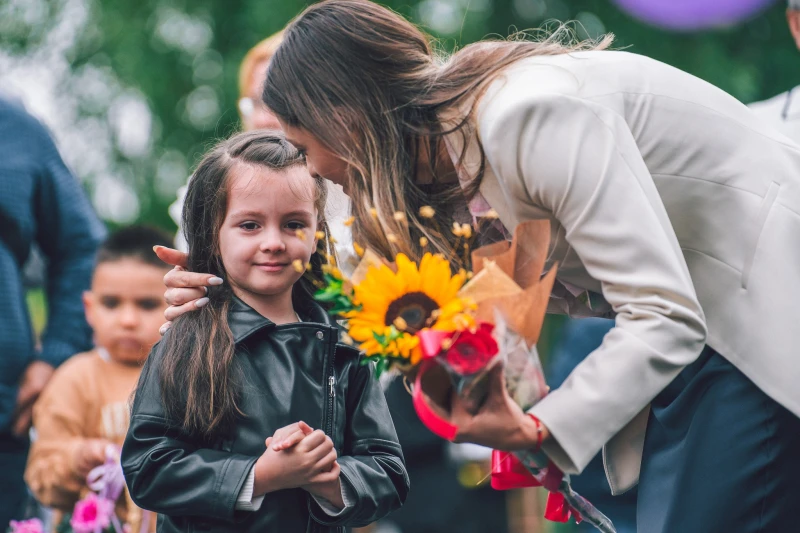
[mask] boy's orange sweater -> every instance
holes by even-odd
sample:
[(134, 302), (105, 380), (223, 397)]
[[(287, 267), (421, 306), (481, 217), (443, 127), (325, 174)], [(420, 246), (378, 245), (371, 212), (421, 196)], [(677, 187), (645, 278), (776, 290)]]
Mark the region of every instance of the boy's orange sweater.
[[(31, 447), (25, 474), (27, 484), (41, 503), (58, 511), (54, 523), (58, 524), (64, 512), (71, 512), (75, 504), (88, 490), (85, 479), (76, 473), (77, 453), (88, 439), (105, 439), (121, 447), (129, 425), (129, 400), (137, 384), (141, 368), (121, 364), (112, 360), (100, 349), (73, 356), (58, 368), (34, 407), (33, 419), (36, 437)], [(132, 523), (134, 531), (139, 531), (142, 510), (135, 507), (125, 490), (117, 504), (117, 513), (120, 519)], [(155, 531), (155, 516), (151, 515), (151, 531)]]

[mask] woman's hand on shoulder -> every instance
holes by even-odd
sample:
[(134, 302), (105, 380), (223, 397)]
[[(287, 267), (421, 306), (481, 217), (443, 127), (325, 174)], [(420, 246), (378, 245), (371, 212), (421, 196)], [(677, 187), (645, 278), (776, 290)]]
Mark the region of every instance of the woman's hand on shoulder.
[(157, 245), (153, 250), (162, 261), (175, 267), (165, 275), (164, 282), (166, 286), (165, 299), (170, 306), (165, 311), (165, 317), (168, 321), (159, 329), (162, 335), (169, 327), (174, 319), (188, 312), (199, 309), (208, 303), (206, 286), (213, 286), (222, 284), (223, 280), (210, 274), (191, 272), (186, 270), (188, 255), (177, 250)]

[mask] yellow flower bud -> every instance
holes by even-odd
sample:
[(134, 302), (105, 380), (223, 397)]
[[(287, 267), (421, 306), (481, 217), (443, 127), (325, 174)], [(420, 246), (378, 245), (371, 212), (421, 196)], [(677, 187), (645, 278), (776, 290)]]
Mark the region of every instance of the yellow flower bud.
[(364, 248), (360, 246), (357, 242), (353, 242), (353, 248), (358, 257), (362, 257), (363, 256), (365, 252)]
[(347, 227), (351, 226), (354, 222), (355, 221), (355, 217), (354, 216), (350, 216), (350, 217), (343, 221), (343, 225), (347, 226)]
[(425, 205), (427, 206), (423, 206), (419, 209), (419, 213), (421, 217), (426, 218), (433, 218), (435, 215), (435, 210), (430, 206)]
[(484, 218), (492, 219), (496, 219), (500, 217), (499, 216), (496, 210), (492, 208), (484, 214)]
[(297, 259), (292, 262), (293, 269), (294, 268), (298, 273), (302, 273), (305, 269), (305, 265), (304, 267), (302, 260)]
[(315, 238), (319, 240), (324, 239), (325, 237), (325, 233), (322, 231), (316, 231), (315, 234)]
[(369, 209), (370, 213), (371, 216), (376, 219), (378, 218), (378, 213), (376, 208), (373, 207)]
[(394, 220), (398, 222), (404, 222), (406, 221), (406, 217), (405, 213), (398, 211), (396, 211), (393, 215)]
[(395, 244), (398, 242), (398, 238), (395, 234), (391, 233), (390, 233), (386, 235), (387, 239), (390, 243)]
[(452, 346), (453, 342), (450, 338), (446, 338), (442, 340), (441, 345), (441, 349), (447, 351), (445, 350), (449, 350)]
[(295, 231), (295, 235), (301, 240), (305, 241), (306, 239), (306, 234), (304, 230), (300, 229), (299, 229)]
[(424, 236), (419, 239), (420, 246), (424, 248), (425, 247), (427, 246), (429, 242), (427, 237), (426, 239)]
[(400, 331), (405, 331), (408, 327), (408, 325), (406, 321), (400, 316), (397, 316), (393, 322), (393, 325)]

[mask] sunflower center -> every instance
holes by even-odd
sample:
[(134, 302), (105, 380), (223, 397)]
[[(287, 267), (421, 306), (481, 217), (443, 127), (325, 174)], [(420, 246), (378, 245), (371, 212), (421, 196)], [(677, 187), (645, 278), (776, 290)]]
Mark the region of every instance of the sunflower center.
[(413, 334), (423, 328), (434, 310), (438, 309), (438, 304), (426, 294), (422, 292), (410, 292), (391, 302), (387, 310), (385, 317), (385, 325), (391, 325), (399, 317), (403, 319), (407, 325), (406, 331)]

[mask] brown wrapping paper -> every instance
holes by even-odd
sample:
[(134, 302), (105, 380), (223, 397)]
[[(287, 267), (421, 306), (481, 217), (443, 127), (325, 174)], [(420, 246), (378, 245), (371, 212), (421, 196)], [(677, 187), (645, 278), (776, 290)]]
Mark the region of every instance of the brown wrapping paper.
[(556, 264), (546, 275), (542, 276), (549, 246), (550, 225), (548, 220), (531, 220), (517, 225), (511, 244), (502, 241), (473, 251), (473, 277), (460, 291), (459, 296), (471, 298), (478, 306), (477, 321), (494, 322), (494, 311), (500, 312), (512, 328), (524, 338), (530, 347), (538, 340), (557, 269)]

